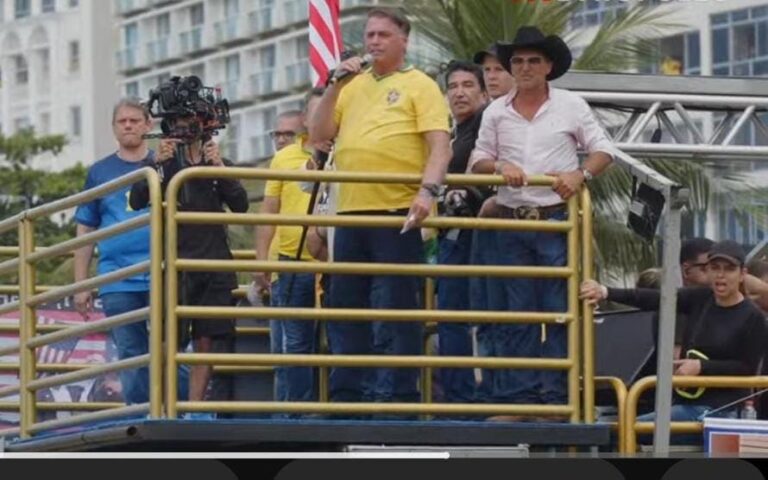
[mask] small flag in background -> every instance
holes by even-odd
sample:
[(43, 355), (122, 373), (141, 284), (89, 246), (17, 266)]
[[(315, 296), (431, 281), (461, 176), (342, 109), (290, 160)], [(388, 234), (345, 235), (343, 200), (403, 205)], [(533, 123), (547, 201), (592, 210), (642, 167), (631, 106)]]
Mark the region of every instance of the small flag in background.
[(339, 0), (309, 0), (309, 55), (311, 66), (311, 77), (313, 86), (318, 87), (326, 84), (329, 71), (339, 63), (343, 44), (341, 36), (340, 21), (340, 9)]

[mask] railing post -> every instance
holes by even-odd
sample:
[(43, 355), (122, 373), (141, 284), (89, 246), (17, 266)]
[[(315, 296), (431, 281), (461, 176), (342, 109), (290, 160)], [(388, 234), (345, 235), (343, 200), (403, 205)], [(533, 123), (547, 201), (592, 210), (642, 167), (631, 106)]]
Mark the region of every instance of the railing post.
[(178, 352), (178, 320), (176, 312), (178, 297), (177, 251), (177, 240), (178, 236), (176, 215), (177, 211), (177, 200), (179, 189), (178, 175), (168, 186), (166, 192), (166, 220), (165, 251), (166, 323), (165, 327), (166, 339), (166, 390), (165, 395), (167, 417), (171, 419), (177, 418), (178, 363), (176, 356)]
[(158, 177), (154, 171), (147, 174), (150, 203), (150, 285), (149, 342), (150, 362), (149, 366), (150, 418), (159, 418), (163, 417), (163, 369), (162, 333), (163, 325), (163, 278), (162, 273), (163, 245), (162, 241), (163, 225), (162, 194)]
[(571, 415), (571, 422), (578, 422), (580, 418), (580, 390), (579, 386), (581, 358), (580, 343), (579, 302), (578, 296), (579, 284), (578, 269), (579, 271), (578, 261), (579, 257), (578, 252), (579, 242), (578, 199), (574, 197), (568, 201), (568, 221), (570, 228), (567, 234), (567, 265), (570, 272), (567, 282), (567, 311), (571, 314), (573, 321), (564, 324), (567, 331), (567, 345), (568, 357), (571, 361), (571, 366), (568, 372), (568, 403), (573, 409)]
[[(595, 386), (594, 381), (595, 375), (594, 346), (594, 310), (585, 300), (582, 304), (582, 314), (581, 318), (582, 324), (583, 385), (584, 419), (585, 423), (595, 423)], [(594, 279), (592, 240), (593, 236), (593, 224), (591, 194), (587, 188), (583, 188), (581, 194), (581, 242), (582, 251), (581, 280)]]
[(35, 423), (37, 415), (35, 392), (28, 388), (28, 384), (36, 378), (36, 364), (35, 347), (30, 348), (27, 344), (36, 334), (36, 307), (27, 304), (28, 300), (35, 294), (35, 265), (27, 260), (28, 256), (33, 253), (35, 248), (34, 235), (34, 225), (32, 220), (23, 215), (19, 223), (19, 265), (20, 299), (19, 303), (20, 311), (19, 327), (20, 359), (20, 430), (21, 438), (30, 438), (30, 426)]

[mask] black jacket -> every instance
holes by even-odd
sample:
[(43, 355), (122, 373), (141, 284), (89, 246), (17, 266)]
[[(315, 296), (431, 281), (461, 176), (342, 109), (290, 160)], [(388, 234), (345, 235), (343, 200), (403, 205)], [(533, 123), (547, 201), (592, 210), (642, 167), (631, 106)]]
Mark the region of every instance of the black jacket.
[[(179, 193), (179, 211), (209, 212), (224, 212), (225, 205), (234, 213), (245, 213), (249, 207), (247, 193), (239, 181), (228, 179), (199, 178), (187, 181)], [(232, 254), (229, 247), (226, 225), (207, 224), (203, 225), (178, 224), (178, 258), (209, 259), (232, 259)], [(162, 191), (164, 196), (168, 185), (173, 176), (181, 170), (179, 163), (174, 158), (159, 164), (151, 160), (146, 162), (144, 166), (149, 166), (156, 169), (162, 178)], [(147, 181), (142, 181), (132, 186), (129, 202), (132, 209), (144, 209), (149, 203), (149, 191)], [(231, 162), (224, 160), (225, 165), (232, 166)]]

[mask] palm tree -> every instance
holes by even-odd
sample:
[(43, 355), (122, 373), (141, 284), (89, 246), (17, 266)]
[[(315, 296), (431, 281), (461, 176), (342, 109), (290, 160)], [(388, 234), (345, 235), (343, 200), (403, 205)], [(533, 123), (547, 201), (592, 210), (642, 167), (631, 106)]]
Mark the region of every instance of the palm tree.
[[(482, 50), (495, 41), (512, 39), (520, 25), (535, 25), (545, 33), (560, 35), (570, 45), (586, 45), (577, 54), (572, 69), (577, 70), (608, 71), (625, 71), (642, 67), (658, 60), (657, 39), (682, 26), (669, 21), (671, 10), (653, 7), (641, 2), (609, 17), (599, 26), (591, 39), (584, 37), (585, 31), (568, 30), (570, 19), (583, 2), (504, 0), (410, 0), (404, 5), (419, 31), (434, 47), (436, 65), (448, 58), (471, 58), (474, 52)], [(595, 205), (595, 253), (598, 266), (611, 265), (611, 271), (621, 278), (657, 264), (656, 243), (648, 244), (632, 233), (625, 225), (632, 179), (623, 169), (613, 168), (590, 185)], [(691, 188), (692, 194), (689, 208), (694, 211), (705, 210), (713, 187), (727, 191), (740, 181), (736, 178), (720, 178), (716, 185), (710, 181), (705, 168), (696, 162), (649, 160), (650, 165), (668, 177)]]

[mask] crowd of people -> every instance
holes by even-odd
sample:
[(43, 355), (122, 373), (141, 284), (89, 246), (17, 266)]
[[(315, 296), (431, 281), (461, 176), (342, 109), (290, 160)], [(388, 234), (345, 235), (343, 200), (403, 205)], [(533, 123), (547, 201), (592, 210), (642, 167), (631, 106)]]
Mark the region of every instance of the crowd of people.
[[(521, 27), (513, 40), (493, 44), (467, 61), (451, 61), (443, 71), (444, 93), (435, 80), (405, 62), (411, 23), (397, 9), (375, 8), (369, 12), (364, 35), (370, 66), (357, 56), (344, 60), (326, 88), (308, 92), (305, 110), (281, 113), (272, 133), (277, 151), (269, 167), (277, 170), (324, 169), (345, 172), (406, 173), (421, 175), (421, 185), (350, 183), (317, 186), (284, 180), (267, 181), (261, 212), (273, 214), (317, 214), (394, 216), (407, 219), (402, 228), (320, 227), (258, 226), (254, 237), (258, 260), (419, 264), (425, 262), (421, 223), (430, 215), (567, 221), (566, 201), (611, 165), (614, 148), (583, 98), (549, 83), (567, 72), (573, 59), (564, 40), (531, 27)], [(744, 252), (732, 242), (710, 243), (698, 240), (683, 247), (682, 270), (687, 287), (680, 291), (676, 365), (678, 375), (755, 374), (763, 352), (764, 314), (758, 309), (768, 307), (768, 284), (746, 273)], [(423, 280), (416, 276), (327, 274), (253, 272), (253, 291), (269, 295), (272, 306), (412, 310), (424, 307)], [(178, 169), (203, 165), (227, 168), (214, 142), (185, 146), (163, 139), (157, 152), (150, 151), (142, 137), (152, 126), (143, 104), (126, 99), (115, 107), (113, 124), (119, 151), (91, 166), (85, 188), (91, 188), (147, 165), (158, 170), (165, 186)], [(438, 264), (449, 265), (565, 266), (568, 257), (565, 233), (449, 229), (438, 231)], [(444, 403), (567, 404), (567, 376), (563, 370), (491, 369), (445, 368), (438, 371)], [(562, 324), (472, 323), (438, 322), (439, 354), (451, 356), (566, 358), (568, 329)], [(559, 312), (567, 311), (567, 283), (562, 279), (494, 278), (438, 277), (437, 308), (443, 310)], [(322, 325), (332, 355), (423, 355), (423, 323), (412, 321), (329, 321)], [(420, 394), (419, 368), (331, 368), (328, 393), (332, 402), (419, 402)], [(84, 205), (76, 213), (79, 235), (140, 215), (149, 200), (145, 183)], [(245, 212), (249, 207), (245, 188), (235, 180), (210, 179), (190, 181), (180, 204), (180, 210)], [(190, 305), (231, 305), (234, 274), (190, 273), (181, 279), (180, 302)], [(181, 258), (232, 259), (224, 226), (184, 225), (178, 234)], [(319, 321), (271, 320), (271, 352), (290, 354), (318, 353)], [(147, 228), (99, 242), (99, 273), (107, 273), (148, 258)], [(234, 322), (193, 320), (183, 328), (182, 348), (191, 340), (195, 352), (231, 352)], [(318, 399), (317, 370), (308, 366), (277, 367), (275, 400), (300, 402)], [(108, 317), (147, 306), (149, 278), (137, 276), (106, 286), (100, 292)], [(581, 297), (593, 303), (609, 300), (657, 310), (659, 289), (614, 290), (591, 281), (582, 284)], [(677, 418), (696, 418), (737, 399), (738, 391), (707, 392), (676, 407)], [(120, 359), (147, 353), (147, 334), (143, 323), (113, 330)], [(211, 369), (197, 366), (180, 383), (179, 398), (227, 398), (226, 388), (207, 395)], [(505, 184), (495, 189), (443, 185), (446, 173), (496, 174)], [(146, 369), (121, 374), (127, 403), (144, 403), (148, 398)], [(94, 247), (77, 252), (75, 280), (85, 280)], [(554, 178), (552, 187), (528, 187), (528, 177), (545, 174)], [(86, 315), (91, 301), (89, 292), (77, 295), (77, 307)], [(516, 422), (520, 417), (498, 416), (491, 420)], [(312, 188), (319, 190), (315, 204), (310, 203)], [(580, 163), (579, 149), (587, 154)]]

